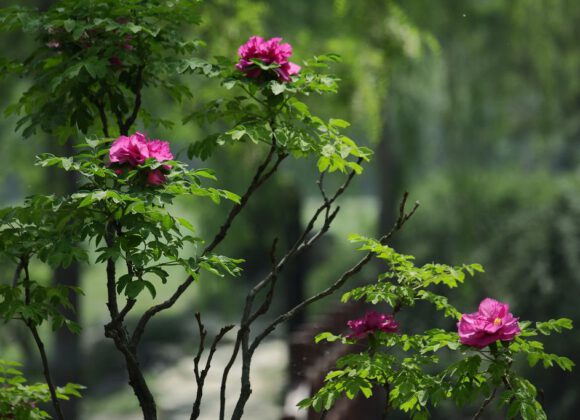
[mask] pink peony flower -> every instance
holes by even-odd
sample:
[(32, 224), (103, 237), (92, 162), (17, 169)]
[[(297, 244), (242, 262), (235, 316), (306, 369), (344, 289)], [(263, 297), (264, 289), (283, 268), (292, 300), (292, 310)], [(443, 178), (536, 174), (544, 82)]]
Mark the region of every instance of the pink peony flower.
[[(173, 156), (168, 142), (159, 140), (148, 140), (144, 133), (137, 132), (130, 136), (121, 136), (114, 141), (109, 151), (109, 159), (111, 163), (122, 165), (127, 165), (134, 167), (138, 166), (144, 163), (146, 159), (152, 158), (160, 162), (172, 160)], [(156, 169), (149, 172), (147, 179), (150, 184), (157, 185), (164, 183), (165, 179), (164, 173), (160, 169)], [(170, 170), (172, 165), (163, 165), (163, 170)], [(118, 171), (123, 169), (117, 169), (115, 173), (119, 174)]]
[(486, 298), (480, 304), (477, 312), (469, 314), (463, 314), (457, 325), (461, 343), (472, 347), (482, 348), (499, 340), (506, 341), (510, 341), (521, 332), (518, 323), (518, 318), (515, 318), (509, 311), (509, 305), (502, 303), (490, 298)]
[(165, 141), (157, 140), (151, 140), (147, 142), (147, 146), (149, 151), (150, 157), (154, 158), (160, 162), (174, 159), (170, 149), (169, 143)]
[(114, 141), (109, 151), (109, 158), (111, 163), (126, 164), (132, 167), (142, 164), (147, 158), (151, 157), (147, 142), (145, 135), (137, 131), (136, 133), (130, 136), (121, 136)]
[(273, 69), (276, 74), (278, 79), (285, 82), (291, 82), (291, 76), (298, 73), (301, 67), (294, 63), (289, 62), (288, 59), (292, 54), (292, 49), (291, 45), (287, 43), (281, 44), (282, 38), (272, 38), (266, 41), (262, 37), (256, 36), (252, 36), (247, 42), (239, 47), (238, 52), (240, 60), (236, 65), (237, 69), (245, 73), (247, 77), (256, 78), (262, 74), (262, 69), (250, 60), (255, 59), (259, 60), (265, 64), (276, 64), (279, 66)]
[(347, 323), (348, 327), (352, 329), (353, 332), (347, 335), (347, 338), (352, 338), (361, 339), (366, 337), (370, 334), (380, 331), (390, 333), (397, 332), (399, 325), (392, 315), (382, 314), (375, 311), (370, 311), (365, 314), (363, 318), (348, 321)]

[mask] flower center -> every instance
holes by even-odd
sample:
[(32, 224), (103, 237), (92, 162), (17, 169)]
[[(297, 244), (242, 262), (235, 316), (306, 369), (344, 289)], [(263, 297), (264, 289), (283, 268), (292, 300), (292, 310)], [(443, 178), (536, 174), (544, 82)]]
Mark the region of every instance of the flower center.
[(495, 318), (494, 323), (496, 325), (500, 325), (502, 321), (501, 320), (500, 318)]

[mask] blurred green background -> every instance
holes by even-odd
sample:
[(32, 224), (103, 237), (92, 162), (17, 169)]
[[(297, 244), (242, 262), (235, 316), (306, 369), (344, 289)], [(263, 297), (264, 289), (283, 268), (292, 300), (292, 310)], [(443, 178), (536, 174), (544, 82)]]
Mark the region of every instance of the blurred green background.
[[(336, 52), (344, 59), (332, 69), (342, 78), (340, 94), (320, 100), (307, 100), (316, 113), (351, 120), (351, 136), (376, 150), (373, 160), (342, 202), (342, 211), (326, 241), (285, 276), (287, 301), (323, 287), (358, 256), (345, 239), (352, 232), (377, 236), (391, 225), (402, 193), (409, 190), (412, 199), (421, 201), (421, 209), (394, 242), (400, 252), (416, 255), (419, 262), (441, 261), (452, 264), (480, 262), (487, 272), (451, 295), (450, 299), (462, 312), (472, 312), (479, 301), (488, 295), (510, 303), (513, 313), (524, 319), (542, 320), (567, 316), (580, 323), (580, 90), (580, 3), (572, 0), (365, 0), (269, 0), (206, 0), (202, 25), (191, 29), (191, 36), (207, 42), (200, 55), (236, 57), (237, 47), (251, 35), (280, 36), (293, 45), (295, 63), (321, 53)], [(268, 247), (275, 235), (284, 243), (290, 242), (317, 202), (315, 161), (288, 163), (238, 223), (221, 253), (250, 260), (243, 279), (205, 279), (166, 316), (152, 323), (143, 357), (154, 383), (164, 396), (160, 403), (167, 419), (184, 418), (179, 397), (166, 390), (194, 386), (188, 362), (196, 342), (193, 312), (203, 310), (210, 328), (235, 319), (245, 289), (268, 268)], [(121, 361), (102, 335), (105, 318), (103, 266), (80, 267), (86, 296), (80, 302), (82, 362), (57, 352), (53, 358), (72, 365), (81, 382), (89, 387), (79, 413), (81, 419), (132, 419), (137, 408), (123, 377)], [(61, 190), (59, 177), (33, 165), (35, 152), (60, 149), (52, 139), (39, 136), (24, 140), (15, 131), (15, 118), (0, 118), (0, 204), (9, 205), (32, 193)], [(193, 102), (177, 107), (166, 97), (151, 91), (146, 98), (149, 108), (177, 123), (172, 130), (146, 127), (154, 137), (169, 140), (182, 159), (188, 144), (204, 137), (200, 126), (179, 123), (206, 99), (222, 96), (221, 87), (192, 77)], [(580, 376), (536, 367), (530, 375), (542, 392), (549, 419), (570, 419), (580, 408)], [(282, 332), (262, 356), (273, 360), (258, 375), (254, 406), (263, 411), (256, 418), (277, 418), (284, 384), (285, 336)], [(193, 161), (193, 165), (213, 167), (227, 188), (239, 193), (251, 175), (261, 151), (241, 149), (221, 150), (208, 162)], [(22, 330), (3, 327), (0, 343), (2, 357), (28, 361), (30, 373), (35, 372), (35, 355)], [(185, 201), (176, 210), (200, 224), (202, 233), (212, 235), (228, 208), (201, 208)], [(580, 361), (580, 333), (574, 332), (549, 339), (548, 350)], [(0, 47), (12, 55), (25, 56), (35, 41), (15, 34), (0, 37)], [(14, 102), (27, 85), (27, 80), (8, 80), (0, 84), (0, 108)], [(404, 321), (426, 327), (431, 317), (414, 314)], [(443, 407), (436, 418), (461, 418), (462, 414)], [(3, 0), (0, 4), (49, 5), (50, 1), (11, 2)], [(38, 266), (36, 276), (50, 279), (51, 272)], [(189, 402), (194, 392), (189, 389), (182, 398)], [(205, 404), (211, 420), (211, 399)], [(324, 310), (318, 306), (306, 318)], [(280, 299), (277, 310), (289, 303)]]

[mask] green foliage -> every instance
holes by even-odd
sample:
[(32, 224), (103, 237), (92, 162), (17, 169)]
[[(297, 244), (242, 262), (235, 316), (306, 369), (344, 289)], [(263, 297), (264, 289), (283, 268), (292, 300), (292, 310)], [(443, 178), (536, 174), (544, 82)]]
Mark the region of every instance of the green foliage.
[[(352, 399), (361, 392), (367, 399), (378, 388), (386, 388), (388, 395), (388, 406), (406, 413), (413, 419), (429, 418), (429, 412), (446, 400), (450, 400), (460, 407), (474, 403), (479, 398), (493, 398), (499, 388), (503, 389), (499, 398), (500, 404), (506, 406), (507, 417), (519, 416), (524, 419), (542, 419), (546, 417), (535, 388), (529, 381), (514, 372), (513, 365), (518, 358), (524, 357), (532, 367), (540, 361), (546, 369), (555, 365), (568, 372), (575, 366), (571, 359), (545, 352), (543, 343), (533, 339), (539, 334), (547, 335), (572, 328), (572, 320), (565, 318), (537, 323), (534, 329), (529, 322), (520, 322), (522, 333), (511, 342), (496, 342), (482, 349), (461, 344), (457, 333), (433, 328), (422, 333), (408, 334), (404, 325), (401, 334), (386, 333), (379, 331), (369, 334), (367, 351), (345, 355), (338, 360), (336, 366), (325, 378), (324, 386), (313, 396), (299, 403), (302, 408), (313, 407), (316, 411), (329, 410), (342, 395)], [(446, 297), (426, 289), (434, 285), (443, 285), (453, 288), (464, 282), (465, 274), (473, 275), (484, 270), (479, 264), (475, 264), (453, 267), (442, 264), (427, 264), (421, 267), (414, 266), (413, 257), (401, 254), (373, 239), (352, 235), (351, 241), (364, 243), (359, 249), (369, 251), (387, 264), (388, 272), (380, 275), (375, 283), (356, 288), (343, 294), (343, 301), (354, 299), (376, 304), (386, 302), (396, 314), (403, 309), (411, 310), (417, 301), (428, 301), (446, 316), (460, 320), (461, 312), (448, 302)], [(328, 332), (317, 335), (315, 341), (340, 341), (345, 344), (361, 344), (357, 340)], [(446, 367), (442, 361), (450, 361)], [(442, 354), (443, 350), (451, 354)]]
[(472, 276), (477, 272), (483, 272), (483, 268), (478, 264), (463, 265), (454, 267), (441, 264), (426, 264), (421, 267), (416, 267), (413, 262), (414, 256), (398, 254), (394, 249), (375, 240), (356, 235), (350, 235), (349, 241), (364, 244), (357, 249), (372, 252), (377, 258), (385, 261), (388, 271), (378, 277), (378, 281), (352, 290), (343, 294), (342, 301), (346, 302), (352, 299), (361, 300), (374, 304), (385, 302), (395, 309), (404, 306), (413, 306), (418, 301), (426, 301), (435, 305), (436, 309), (444, 311), (445, 316), (459, 319), (460, 314), (448, 301), (446, 297), (426, 289), (433, 285), (444, 285), (449, 288), (453, 288), (464, 282), (466, 273)]
[[(185, 73), (198, 73), (210, 78), (219, 77), (224, 88), (228, 90), (239, 90), (235, 96), (214, 100), (209, 102), (186, 118), (185, 122), (192, 120), (210, 127), (218, 121), (227, 122), (232, 128), (223, 133), (213, 133), (192, 144), (188, 151), (190, 157), (196, 156), (206, 160), (213, 152), (217, 146), (240, 142), (276, 144), (278, 148), (278, 153), (291, 153), (294, 157), (314, 156), (318, 157), (318, 168), (320, 172), (346, 171), (354, 170), (358, 173), (363, 172), (359, 162), (369, 160), (371, 153), (369, 149), (359, 146), (341, 131), (349, 127), (349, 123), (340, 119), (330, 119), (326, 121), (312, 114), (308, 106), (298, 98), (314, 94), (336, 93), (337, 89), (337, 78), (319, 72), (327, 68), (329, 63), (337, 61), (338, 57), (332, 54), (315, 57), (305, 62), (299, 74), (289, 83), (266, 79), (260, 80), (249, 78), (234, 68), (235, 63), (221, 57), (214, 63), (199, 59), (189, 59), (181, 70)], [(258, 63), (265, 71), (271, 67)]]
[[(6, 110), (21, 116), (17, 126), (26, 138), (38, 130), (57, 135), (64, 140), (80, 131), (86, 134), (99, 120), (107, 134), (114, 127), (106, 121), (115, 121), (125, 133), (135, 121), (141, 105), (141, 92), (143, 88), (154, 87), (164, 90), (177, 100), (191, 97), (189, 89), (179, 80), (177, 70), (185, 59), (198, 47), (199, 43), (182, 39), (182, 29), (199, 21), (198, 0), (183, 0), (173, 1), (159, 0), (143, 2), (136, 0), (123, 1), (99, 0), (81, 1), (61, 0), (44, 12), (21, 7), (4, 8), (0, 12), (0, 31), (18, 31), (31, 34), (39, 41), (39, 47), (24, 61), (4, 59), (1, 69), (3, 74), (13, 73), (32, 80), (32, 85), (21, 97), (18, 103)], [(152, 119), (153, 122), (171, 125), (171, 122)]]
[[(238, 264), (243, 261), (212, 254), (199, 258), (193, 257), (185, 258), (181, 255), (185, 245), (189, 243), (196, 247), (204, 241), (197, 236), (195, 227), (186, 219), (173, 216), (168, 208), (176, 198), (185, 196), (207, 198), (218, 205), (223, 198), (238, 204), (241, 198), (232, 192), (202, 185), (204, 180), (216, 180), (212, 171), (207, 169), (188, 169), (186, 165), (178, 161), (168, 161), (160, 162), (150, 159), (138, 167), (117, 173), (103, 163), (103, 157), (108, 151), (110, 141), (87, 142), (75, 158), (61, 158), (50, 155), (39, 156), (38, 164), (42, 166), (54, 166), (79, 173), (84, 178), (78, 192), (66, 198), (53, 212), (64, 211), (78, 224), (75, 230), (76, 238), (67, 237), (66, 241), (88, 241), (95, 244), (97, 253), (96, 262), (121, 259), (126, 263), (128, 272), (119, 278), (116, 292), (123, 293), (133, 300), (146, 288), (154, 298), (156, 294), (155, 278), (166, 284), (168, 276), (167, 267), (180, 266), (190, 275), (197, 277), (199, 267), (216, 275), (237, 275), (241, 272)], [(148, 172), (163, 167), (171, 167), (165, 183), (160, 186), (151, 186), (146, 180)]]
[[(45, 403), (50, 401), (50, 394), (48, 386), (40, 383), (36, 384), (27, 384), (25, 379), (19, 369), (20, 364), (16, 362), (5, 361), (0, 359), (0, 413), (3, 417), (18, 420), (31, 420), (50, 419), (51, 417), (37, 406), (40, 403)], [(67, 400), (71, 397), (81, 397), (79, 391), (85, 387), (74, 384), (68, 384), (64, 387), (60, 387), (56, 389), (57, 397), (63, 400)]]

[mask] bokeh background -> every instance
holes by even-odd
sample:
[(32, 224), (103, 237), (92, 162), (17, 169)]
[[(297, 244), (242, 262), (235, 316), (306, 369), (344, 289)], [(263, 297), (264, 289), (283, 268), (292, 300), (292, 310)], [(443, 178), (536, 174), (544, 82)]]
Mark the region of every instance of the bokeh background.
[[(514, 313), (524, 319), (541, 320), (566, 316), (580, 322), (580, 24), (580, 3), (573, 0), (366, 0), (268, 0), (205, 0), (202, 23), (187, 34), (208, 43), (199, 53), (208, 58), (218, 55), (235, 58), (237, 47), (251, 35), (280, 36), (294, 46), (294, 62), (331, 51), (344, 59), (332, 69), (342, 79), (340, 93), (324, 99), (308, 98), (309, 105), (319, 114), (351, 120), (350, 136), (377, 151), (372, 161), (341, 203), (342, 212), (324, 243), (286, 272), (273, 313), (329, 283), (358, 256), (346, 239), (349, 232), (377, 236), (391, 225), (404, 190), (421, 203), (420, 210), (393, 243), (400, 252), (415, 255), (419, 263), (437, 261), (453, 264), (480, 262), (487, 272), (451, 294), (450, 300), (463, 312), (471, 312), (482, 297), (490, 296), (509, 302)], [(315, 161), (288, 163), (237, 223), (221, 253), (250, 260), (241, 279), (203, 278), (175, 308), (151, 324), (142, 358), (161, 401), (162, 419), (185, 419), (195, 389), (191, 361), (197, 341), (193, 313), (201, 310), (211, 331), (236, 318), (246, 289), (268, 269), (268, 248), (276, 235), (283, 245), (291, 241), (318, 202)], [(78, 315), (84, 329), (78, 338), (62, 332), (50, 341), (51, 356), (60, 374), (89, 386), (82, 403), (73, 408), (78, 419), (139, 419), (138, 408), (127, 385), (120, 359), (102, 333), (106, 321), (104, 267), (96, 265), (57, 273), (35, 266), (36, 278), (79, 278), (86, 295), (80, 298)], [(66, 148), (41, 134), (24, 140), (15, 130), (15, 117), (0, 117), (0, 205), (18, 203), (28, 194), (68, 191), (70, 180), (32, 165), (35, 153), (48, 150), (67, 154)], [(265, 345), (254, 369), (256, 387), (247, 418), (275, 419), (281, 416), (288, 361), (287, 335), (338, 302), (337, 295), (299, 317)], [(150, 109), (177, 123), (173, 128), (145, 127), (154, 137), (168, 140), (184, 160), (188, 144), (204, 137), (203, 130), (192, 122), (180, 124), (203, 100), (221, 96), (221, 88), (204, 80), (190, 78), (195, 100), (180, 107), (153, 91), (145, 98)], [(530, 374), (542, 393), (549, 419), (570, 419), (580, 408), (580, 376), (536, 367)], [(219, 151), (208, 162), (192, 161), (192, 165), (214, 167), (221, 181), (232, 191), (242, 192), (262, 151), (242, 147)], [(40, 371), (29, 338), (16, 326), (1, 326), (0, 357), (24, 361), (31, 376)], [(175, 210), (196, 222), (203, 234), (212, 235), (228, 209), (182, 204)], [(548, 338), (548, 350), (580, 361), (580, 333), (574, 332)], [(25, 56), (35, 41), (15, 34), (0, 37), (1, 54)], [(27, 85), (27, 80), (0, 80), (0, 108), (16, 101)], [(420, 308), (402, 320), (419, 328), (430, 325), (431, 315)], [(205, 419), (216, 419), (215, 396), (210, 390), (203, 407)], [(0, 5), (23, 4), (47, 7), (52, 1), (1, 1)], [(434, 418), (463, 418), (450, 407), (443, 407)], [(216, 355), (216, 366), (225, 361), (227, 346)], [(0, 268), (3, 282), (10, 278), (6, 269)]]

